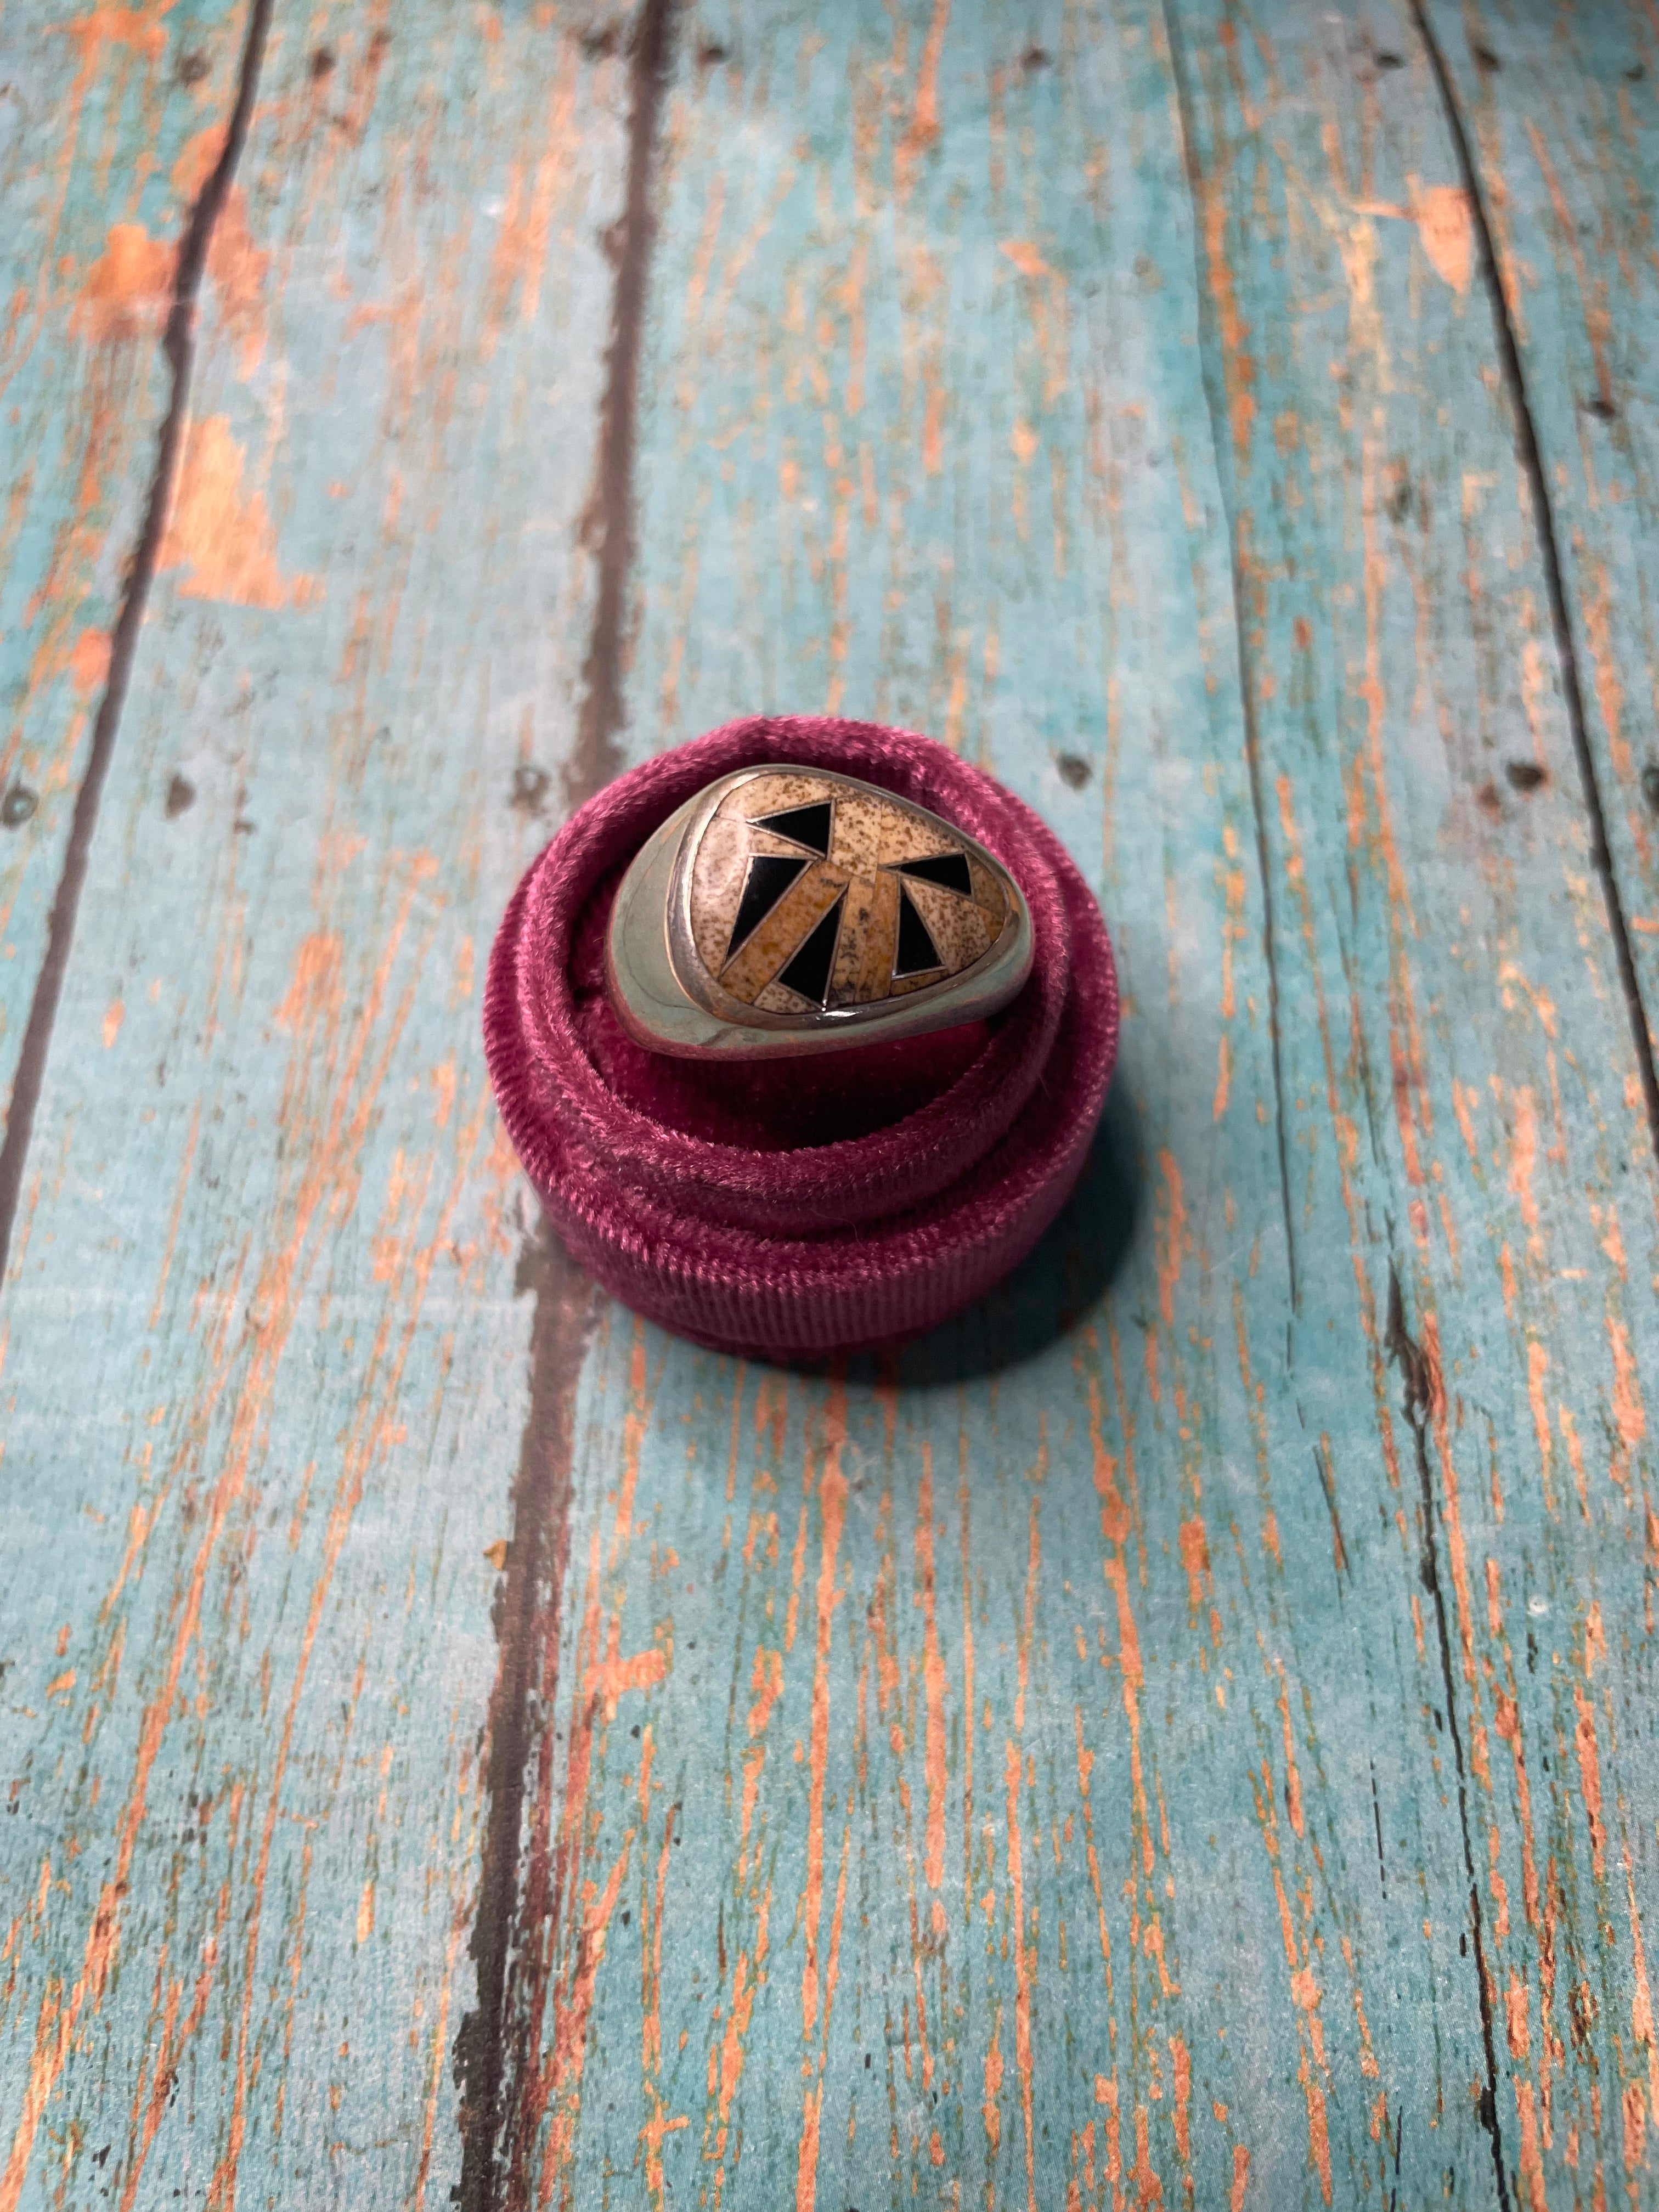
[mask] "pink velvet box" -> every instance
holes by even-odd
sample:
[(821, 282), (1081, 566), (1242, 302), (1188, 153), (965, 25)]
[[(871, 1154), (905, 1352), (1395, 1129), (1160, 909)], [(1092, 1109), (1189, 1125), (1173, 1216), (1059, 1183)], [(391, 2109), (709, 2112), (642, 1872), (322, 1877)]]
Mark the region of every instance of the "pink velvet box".
[[(1112, 951), (1095, 901), (1059, 842), (1020, 800), (937, 743), (916, 734), (827, 718), (756, 717), (727, 726), (627, 773), (580, 810), (545, 848), (516, 890), (492, 948), (484, 1007), (485, 1054), (508, 1135), (568, 1249), (617, 1298), (665, 1327), (719, 1350), (784, 1361), (869, 1345), (927, 1329), (980, 1297), (1034, 1246), (1076, 1183), (1103, 1107), (1117, 1047), (1118, 1000)], [(1022, 885), (1034, 924), (1034, 972), (1015, 1003), (991, 1019), (921, 1037), (794, 1060), (721, 1065), (669, 1058), (641, 1049), (623, 1030), (605, 994), (605, 927), (623, 872), (653, 829), (717, 776), (769, 761), (833, 769), (927, 806), (988, 847)]]

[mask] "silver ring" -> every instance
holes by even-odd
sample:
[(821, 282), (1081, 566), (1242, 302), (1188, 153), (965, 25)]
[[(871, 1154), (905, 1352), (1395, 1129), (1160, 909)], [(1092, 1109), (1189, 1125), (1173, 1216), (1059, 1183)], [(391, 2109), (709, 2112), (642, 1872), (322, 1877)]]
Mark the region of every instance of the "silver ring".
[(994, 1013), (1018, 995), (1032, 967), (1032, 934), (1027, 903), (1010, 873), (976, 841), (931, 812), (860, 781), (816, 769), (775, 763), (740, 770), (713, 782), (665, 821), (636, 854), (617, 893), (606, 942), (611, 1001), (626, 1029), (642, 1046), (669, 1055), (750, 1060), (815, 1053), (940, 1030)]

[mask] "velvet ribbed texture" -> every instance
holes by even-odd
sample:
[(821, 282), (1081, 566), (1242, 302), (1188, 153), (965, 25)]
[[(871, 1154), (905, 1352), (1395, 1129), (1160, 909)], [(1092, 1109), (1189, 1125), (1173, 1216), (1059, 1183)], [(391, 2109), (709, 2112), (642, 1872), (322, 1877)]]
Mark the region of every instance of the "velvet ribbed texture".
[[(872, 1343), (927, 1328), (973, 1301), (1031, 1248), (1073, 1188), (1101, 1110), (1115, 1053), (1119, 1004), (1111, 950), (1095, 902), (1060, 843), (1031, 811), (988, 777), (926, 737), (830, 718), (754, 718), (728, 726), (628, 773), (577, 811), (533, 865), (514, 896), (492, 949), (484, 1010), (485, 1053), (510, 1137), (568, 1248), (615, 1296), (668, 1328), (720, 1350), (783, 1359)], [(983, 842), (1022, 885), (1034, 924), (1034, 972), (1016, 1002), (994, 1018), (927, 1036), (794, 1060), (715, 1066), (645, 1052), (621, 1028), (605, 990), (604, 933), (622, 872), (646, 838), (674, 809), (721, 775), (770, 761), (836, 769), (925, 805)]]

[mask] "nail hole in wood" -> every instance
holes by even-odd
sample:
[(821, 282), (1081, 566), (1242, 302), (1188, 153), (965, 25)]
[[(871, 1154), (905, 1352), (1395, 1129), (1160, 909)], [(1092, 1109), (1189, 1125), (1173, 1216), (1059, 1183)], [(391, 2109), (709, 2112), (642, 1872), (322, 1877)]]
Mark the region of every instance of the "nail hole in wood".
[(210, 63), (206, 54), (199, 49), (193, 49), (185, 52), (180, 58), (176, 72), (179, 82), (186, 87), (191, 87), (199, 82), (210, 74)]
[(325, 46), (319, 46), (313, 52), (309, 64), (309, 74), (313, 82), (319, 82), (328, 77), (336, 68), (336, 58), (332, 51)]
[(587, 59), (597, 59), (611, 57), (617, 52), (620, 43), (620, 33), (616, 24), (606, 24), (590, 30), (581, 39), (581, 51)]
[(551, 780), (546, 771), (531, 763), (522, 763), (514, 770), (510, 803), (514, 810), (534, 816), (542, 811)]
[(175, 773), (169, 782), (165, 801), (165, 813), (167, 820), (175, 820), (192, 806), (197, 795), (194, 785), (184, 775)]
[(704, 43), (698, 51), (697, 60), (700, 68), (708, 70), (724, 64), (730, 58), (729, 49), (719, 41), (710, 40)]
[(1474, 57), (1479, 67), (1485, 72), (1495, 73), (1500, 70), (1503, 65), (1500, 58), (1490, 48), (1483, 45), (1476, 45), (1473, 49)]
[(1091, 764), (1085, 757), (1073, 753), (1062, 753), (1057, 757), (1056, 766), (1062, 781), (1073, 790), (1080, 790), (1088, 783), (1091, 774)]
[(1050, 66), (1051, 58), (1048, 52), (1039, 45), (1034, 44), (1025, 51), (1021, 58), (1023, 67), (1029, 75)]
[(1659, 762), (1650, 762), (1644, 769), (1641, 778), (1641, 786), (1644, 799), (1651, 811), (1659, 813)]
[(33, 789), (21, 783), (14, 783), (0, 801), (0, 823), (9, 829), (19, 828), (31, 818), (37, 810), (39, 803), (38, 795)]
[(1517, 760), (1505, 763), (1505, 776), (1511, 787), (1520, 793), (1532, 793), (1547, 781), (1547, 771), (1535, 763), (1523, 760)]
[(1627, 82), (1639, 82), (1644, 79), (1646, 73), (1644, 65), (1638, 62), (1628, 68), (1624, 73)]
[(1587, 410), (1601, 421), (1607, 422), (1616, 419), (1617, 410), (1615, 404), (1605, 396), (1598, 395), (1586, 402)]
[(1391, 51), (1378, 52), (1375, 58), (1376, 65), (1380, 70), (1391, 71), (1398, 70), (1405, 66), (1403, 57)]

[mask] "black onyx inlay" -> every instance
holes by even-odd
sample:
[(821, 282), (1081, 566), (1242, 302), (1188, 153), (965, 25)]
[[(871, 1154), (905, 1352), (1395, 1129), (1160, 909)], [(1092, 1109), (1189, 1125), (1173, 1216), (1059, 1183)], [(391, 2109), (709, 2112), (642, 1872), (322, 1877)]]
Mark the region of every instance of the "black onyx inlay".
[(901, 885), (897, 948), (893, 973), (896, 980), (939, 969), (944, 965), (928, 929), (904, 888)]
[(728, 962), (808, 866), (808, 861), (786, 856), (758, 855), (751, 857), (726, 956)]
[(822, 919), (777, 978), (781, 983), (820, 1007), (825, 1001), (837, 943), (844, 894)]
[(967, 856), (960, 853), (952, 853), (898, 863), (898, 871), (901, 874), (929, 883), (964, 896), (972, 897), (973, 887)]
[(751, 827), (766, 830), (806, 847), (825, 858), (829, 854), (833, 802), (826, 800), (776, 812), (754, 820)]

